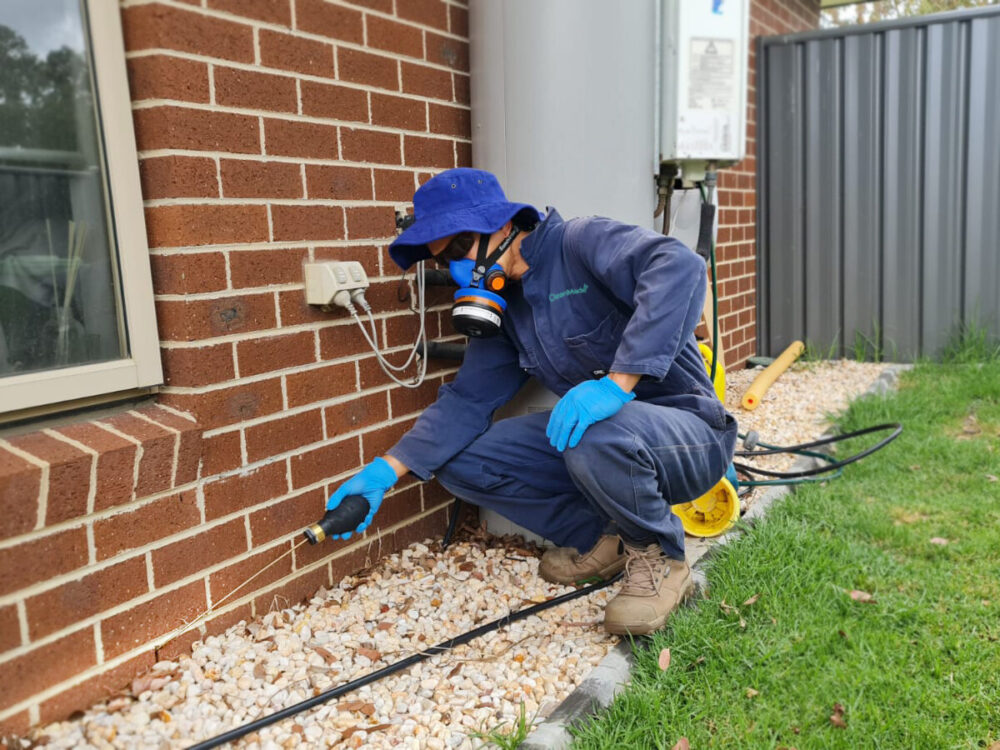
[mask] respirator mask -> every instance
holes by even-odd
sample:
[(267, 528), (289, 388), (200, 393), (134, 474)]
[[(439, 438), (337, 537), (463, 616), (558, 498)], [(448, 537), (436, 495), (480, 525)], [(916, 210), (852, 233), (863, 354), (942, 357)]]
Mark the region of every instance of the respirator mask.
[(476, 233), (463, 232), (455, 236), (444, 250), (436, 258), (438, 265), (446, 265), (453, 279), (461, 287), (454, 294), (452, 312), (452, 322), (455, 329), (463, 335), (480, 338), (492, 337), (500, 332), (503, 314), (506, 309), (506, 301), (500, 294), (507, 285), (506, 275), (501, 266), (496, 262), (509, 247), (520, 232), (516, 224), (510, 233), (491, 254), (487, 252), (491, 234), (480, 233), (476, 260), (465, 258), (475, 242)]

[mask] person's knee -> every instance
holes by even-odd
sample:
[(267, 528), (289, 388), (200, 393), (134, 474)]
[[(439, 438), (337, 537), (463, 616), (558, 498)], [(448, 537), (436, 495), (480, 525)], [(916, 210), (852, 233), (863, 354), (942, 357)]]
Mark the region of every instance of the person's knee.
[(453, 492), (459, 488), (478, 487), (481, 473), (481, 463), (469, 460), (460, 454), (450, 460), (435, 471), (435, 477), (442, 486)]
[(607, 421), (602, 421), (590, 426), (575, 447), (565, 449), (563, 456), (569, 473), (573, 476), (591, 475), (600, 471), (599, 467), (615, 463), (632, 451), (635, 444), (635, 436), (624, 432), (621, 428)]

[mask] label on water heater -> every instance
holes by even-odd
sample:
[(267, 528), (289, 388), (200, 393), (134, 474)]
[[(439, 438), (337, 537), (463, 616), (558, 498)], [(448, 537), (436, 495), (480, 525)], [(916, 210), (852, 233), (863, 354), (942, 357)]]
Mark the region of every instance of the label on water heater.
[(738, 92), (735, 88), (734, 82), (736, 43), (730, 39), (691, 38), (690, 43), (690, 61), (687, 108), (693, 110), (727, 110), (738, 103)]
[(740, 93), (735, 87), (736, 57), (738, 46), (734, 40), (722, 38), (691, 38), (686, 105), (679, 113), (676, 126), (677, 150), (679, 154), (690, 155), (714, 154), (723, 155), (735, 151), (733, 115), (734, 107), (739, 107)]

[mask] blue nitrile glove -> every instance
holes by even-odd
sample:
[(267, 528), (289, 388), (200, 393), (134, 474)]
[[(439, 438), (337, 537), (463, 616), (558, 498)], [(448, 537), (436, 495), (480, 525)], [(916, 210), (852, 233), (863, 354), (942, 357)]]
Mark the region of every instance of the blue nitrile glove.
[(634, 399), (636, 394), (623, 391), (613, 380), (606, 376), (599, 380), (586, 381), (577, 385), (568, 391), (559, 401), (553, 410), (547, 428), (546, 433), (551, 445), (561, 452), (567, 447), (576, 447), (588, 427), (596, 422), (609, 418), (618, 412), (624, 404)]
[[(326, 506), (327, 511), (337, 508), (344, 498), (351, 495), (361, 495), (369, 502), (369, 511), (365, 519), (355, 531), (360, 533), (369, 526), (382, 501), (385, 492), (393, 486), (398, 480), (395, 470), (382, 457), (375, 459), (358, 473), (342, 484), (328, 500)], [(351, 532), (346, 532), (338, 536), (343, 539), (351, 537)]]

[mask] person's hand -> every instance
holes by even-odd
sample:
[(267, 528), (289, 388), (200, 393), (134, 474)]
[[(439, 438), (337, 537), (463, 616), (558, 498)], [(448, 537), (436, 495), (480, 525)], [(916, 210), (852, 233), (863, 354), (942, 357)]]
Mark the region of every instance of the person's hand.
[[(344, 498), (351, 495), (361, 495), (369, 502), (369, 511), (364, 521), (357, 527), (356, 532), (360, 533), (369, 526), (382, 501), (385, 492), (397, 482), (398, 478), (395, 470), (382, 458), (376, 458), (358, 473), (342, 484), (328, 500), (326, 504), (327, 511), (337, 508)], [(339, 538), (346, 539), (350, 537), (351, 532), (340, 534)]]
[(635, 393), (626, 392), (607, 376), (599, 380), (586, 381), (577, 385), (568, 391), (558, 402), (552, 412), (547, 428), (546, 433), (551, 445), (561, 452), (568, 448), (576, 447), (588, 427), (596, 422), (609, 418), (618, 412), (624, 404), (635, 398)]

